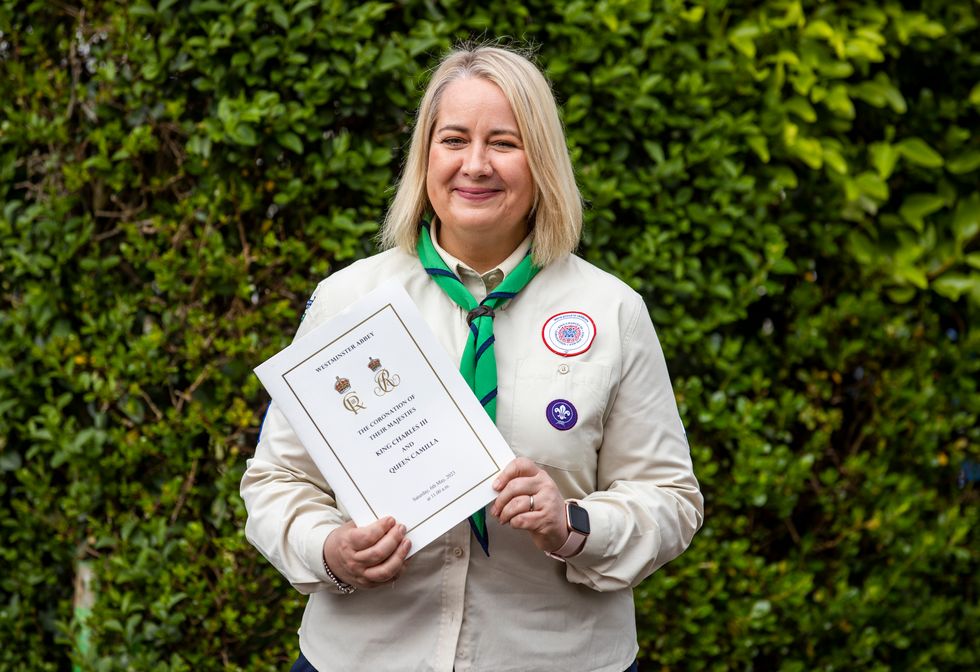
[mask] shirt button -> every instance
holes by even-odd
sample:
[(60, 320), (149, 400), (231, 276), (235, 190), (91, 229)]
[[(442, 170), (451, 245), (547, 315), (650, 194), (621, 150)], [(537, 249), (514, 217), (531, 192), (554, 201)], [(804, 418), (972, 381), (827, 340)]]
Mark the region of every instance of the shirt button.
[(458, 558), (462, 557), (463, 553), (463, 549), (459, 547), (455, 547), (454, 549), (453, 547), (453, 552), (454, 556)]
[(570, 368), (568, 365), (563, 363), (558, 368), (558, 372), (561, 374), (566, 374), (569, 372)]

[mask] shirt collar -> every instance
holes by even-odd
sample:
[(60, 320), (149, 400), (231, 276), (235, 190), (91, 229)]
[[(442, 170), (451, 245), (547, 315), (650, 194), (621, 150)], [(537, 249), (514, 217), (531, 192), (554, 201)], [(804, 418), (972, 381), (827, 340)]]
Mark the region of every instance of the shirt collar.
[[(499, 278), (495, 285), (515, 269), (527, 254), (531, 247), (533, 240), (533, 232), (529, 233), (521, 242), (513, 252), (496, 267), (481, 274), (477, 272), (464, 262), (455, 257), (441, 247), (438, 240), (439, 224), (437, 218), (430, 229), (431, 238), (434, 248), (449, 268), (460, 278), (467, 273), (482, 278), (486, 282), (495, 276)], [(492, 291), (492, 288), (488, 287), (488, 291)]]

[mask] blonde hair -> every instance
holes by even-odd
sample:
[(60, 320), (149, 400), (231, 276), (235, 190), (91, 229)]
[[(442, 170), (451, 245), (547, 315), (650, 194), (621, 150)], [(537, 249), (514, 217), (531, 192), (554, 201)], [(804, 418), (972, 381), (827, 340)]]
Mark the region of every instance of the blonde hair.
[(534, 232), (532, 253), (535, 263), (544, 266), (573, 251), (579, 242), (582, 224), (582, 201), (575, 179), (556, 103), (548, 83), (539, 69), (525, 57), (511, 50), (492, 46), (459, 47), (445, 57), (435, 71), (421, 100), (404, 169), (380, 235), (383, 249), (398, 247), (414, 254), (422, 218), (432, 211), (425, 187), (430, 144), (441, 98), (447, 86), (454, 81), (467, 78), (483, 78), (499, 87), (510, 104), (518, 125), (535, 188), (535, 197), (530, 221)]

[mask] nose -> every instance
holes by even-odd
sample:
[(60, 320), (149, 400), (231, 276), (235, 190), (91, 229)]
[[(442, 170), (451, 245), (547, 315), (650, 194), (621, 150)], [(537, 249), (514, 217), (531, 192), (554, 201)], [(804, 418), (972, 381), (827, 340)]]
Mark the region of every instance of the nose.
[(473, 178), (486, 177), (492, 175), (493, 169), (489, 157), (488, 147), (482, 143), (474, 142), (466, 149), (463, 159), (462, 171), (465, 176)]

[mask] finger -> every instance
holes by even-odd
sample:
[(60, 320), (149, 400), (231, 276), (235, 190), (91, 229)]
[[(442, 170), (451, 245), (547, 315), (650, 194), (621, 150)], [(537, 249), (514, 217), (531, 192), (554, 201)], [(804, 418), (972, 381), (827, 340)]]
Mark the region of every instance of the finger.
[(354, 528), (348, 537), (351, 547), (355, 552), (372, 547), (392, 529), (396, 524), (395, 518), (388, 516), (365, 526)]
[(501, 524), (509, 524), (517, 517), (526, 518), (528, 523), (541, 517), (541, 509), (531, 510), (531, 495), (520, 495), (513, 498), (502, 508), (498, 518)]
[(383, 562), (367, 569), (363, 573), (364, 578), (374, 584), (381, 584), (389, 582), (397, 578), (404, 570), (406, 558), (411, 547), (411, 542), (408, 538), (403, 538), (398, 545), (395, 551)]
[(515, 478), (536, 475), (540, 470), (532, 460), (522, 457), (518, 457), (513, 460), (503, 469), (498, 477), (492, 482), (492, 487), (496, 490), (502, 490), (508, 482)]
[[(507, 506), (512, 499), (535, 494), (540, 490), (543, 484), (534, 478), (524, 477), (520, 477), (509, 481), (500, 491), (491, 508), (491, 515), (498, 516), (503, 509)], [(525, 500), (525, 504), (529, 504), (529, 500)]]
[(400, 524), (394, 526), (380, 539), (373, 545), (365, 549), (356, 551), (353, 556), (353, 560), (365, 568), (375, 566), (384, 562), (398, 549), (406, 533), (406, 527)]

